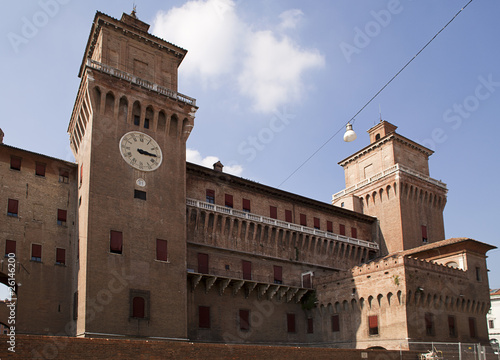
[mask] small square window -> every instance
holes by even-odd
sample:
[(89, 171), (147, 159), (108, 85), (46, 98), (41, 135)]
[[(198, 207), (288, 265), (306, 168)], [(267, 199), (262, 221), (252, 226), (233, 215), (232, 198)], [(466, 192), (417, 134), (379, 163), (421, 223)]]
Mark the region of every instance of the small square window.
[(493, 329), (494, 327), (494, 320), (490, 320), (492, 319), (488, 320), (488, 325), (489, 329)]
[(146, 200), (146, 193), (145, 191), (137, 190), (135, 188), (134, 193), (134, 198), (140, 199), (142, 200)]
[(10, 169), (18, 171), (20, 171), (21, 167), (21, 158), (16, 156), (11, 156), (10, 167)]
[(56, 248), (56, 264), (61, 265), (65, 265), (65, 249), (60, 248)]
[(45, 177), (46, 168), (46, 164), (37, 162), (36, 164), (35, 173), (36, 175), (41, 177)]
[(32, 244), (32, 254), (31, 259), (32, 261), (41, 262), (42, 252), (42, 246), (38, 244)]
[(14, 217), (18, 217), (18, 200), (12, 199), (8, 199), (8, 210), (7, 215), (10, 216)]

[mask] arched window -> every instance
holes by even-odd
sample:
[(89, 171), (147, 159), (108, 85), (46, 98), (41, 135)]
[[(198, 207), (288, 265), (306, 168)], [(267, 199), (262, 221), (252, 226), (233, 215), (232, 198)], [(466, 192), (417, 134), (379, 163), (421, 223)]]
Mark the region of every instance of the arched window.
[(376, 141), (380, 140), (380, 134), (376, 134), (375, 139)]

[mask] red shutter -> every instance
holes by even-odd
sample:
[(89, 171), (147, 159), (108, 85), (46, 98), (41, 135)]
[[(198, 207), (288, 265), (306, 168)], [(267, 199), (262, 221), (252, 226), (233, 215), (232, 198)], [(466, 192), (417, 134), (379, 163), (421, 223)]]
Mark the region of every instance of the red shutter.
[(67, 210), (58, 209), (58, 221), (65, 222), (66, 222), (67, 218)]
[(37, 258), (41, 258), (42, 252), (42, 246), (38, 244), (32, 244), (32, 257)]
[(122, 232), (110, 230), (110, 251), (116, 253), (122, 253), (122, 251), (123, 237)]
[(340, 235), (344, 235), (345, 237), (345, 225), (343, 224), (339, 224), (339, 231)]
[(302, 278), (303, 280), (303, 287), (306, 288), (312, 288), (311, 274), (304, 274)]
[(289, 312), (287, 315), (287, 328), (289, 333), (293, 333), (296, 331), (295, 326), (295, 314), (291, 314)]
[(211, 203), (215, 203), (215, 191), (210, 189), (206, 189), (206, 202)]
[(291, 222), (289, 223), (293, 222), (293, 220), (292, 211), (290, 210), (285, 210), (285, 221), (287, 222)]
[(280, 266), (274, 266), (274, 283), (282, 284), (282, 267)]
[(65, 170), (61, 170), (60, 172), (60, 176), (64, 177), (69, 178), (69, 171)]
[(215, 197), (215, 191), (210, 189), (206, 189), (206, 196)]
[(300, 225), (305, 226), (307, 226), (307, 221), (306, 214), (300, 214)]
[(13, 214), (18, 214), (18, 200), (10, 199), (8, 199), (8, 213)]
[(249, 314), (249, 310), (239, 310), (240, 328), (240, 330), (248, 330), (250, 329)]
[(202, 253), (198, 253), (198, 272), (201, 273), (208, 273), (209, 271), (209, 259), (208, 254)]
[(270, 217), (274, 219), (275, 219), (279, 218), (277, 216), (277, 207), (274, 206), (270, 206)]
[(225, 194), (225, 206), (228, 207), (233, 208), (233, 195)]
[(60, 248), (56, 248), (56, 263), (61, 264), (65, 264), (65, 249)]
[(12, 240), (6, 240), (5, 255), (13, 253), (14, 255), (16, 252), (16, 242)]
[(248, 199), (244, 199), (243, 198), (242, 203), (243, 210), (250, 212), (251, 207), (250, 206), (250, 200)]
[(144, 318), (145, 316), (145, 299), (142, 297), (137, 296), (139, 297), (134, 297), (132, 301), (132, 317), (139, 318)]
[(242, 263), (243, 275), (243, 279), (246, 280), (252, 280), (252, 273), (251, 275), (252, 263), (249, 261), (247, 261), (243, 260)]
[(168, 244), (166, 240), (157, 239), (156, 242), (156, 250), (157, 260), (166, 261), (168, 260), (167, 244)]
[(351, 237), (353, 238), (357, 238), (357, 229), (353, 227), (351, 227)]
[(427, 227), (424, 225), (421, 226), (422, 232), (422, 237), (423, 239), (427, 239), (428, 238), (427, 235)]
[(22, 169), (21, 168), (21, 158), (14, 156), (12, 156), (10, 165), (11, 169), (18, 170)]
[(331, 324), (332, 332), (336, 332), (340, 331), (339, 316), (340, 315), (333, 315), (331, 318)]
[(320, 229), (320, 219), (315, 217), (314, 218), (314, 228)]
[(378, 328), (378, 316), (376, 315), (372, 315), (374, 316), (369, 316), (369, 327), (370, 329), (374, 329)]
[(307, 321), (307, 333), (314, 333), (313, 320), (313, 318), (308, 318)]
[(40, 163), (36, 163), (36, 167), (35, 171), (36, 175), (41, 176), (45, 176), (46, 166), (45, 164)]
[(327, 231), (329, 232), (333, 232), (333, 222), (331, 221), (327, 221)]
[(199, 328), (210, 328), (210, 307), (204, 306), (200, 306), (198, 307), (199, 315)]

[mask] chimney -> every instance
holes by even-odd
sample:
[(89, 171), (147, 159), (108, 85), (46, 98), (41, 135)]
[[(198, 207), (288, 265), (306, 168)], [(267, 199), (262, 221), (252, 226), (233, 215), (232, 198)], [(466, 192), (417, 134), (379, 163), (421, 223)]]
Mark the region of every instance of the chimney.
[(222, 172), (223, 170), (223, 164), (219, 161), (213, 164), (213, 169), (216, 171)]
[(0, 144), (3, 144), (4, 133), (0, 127)]

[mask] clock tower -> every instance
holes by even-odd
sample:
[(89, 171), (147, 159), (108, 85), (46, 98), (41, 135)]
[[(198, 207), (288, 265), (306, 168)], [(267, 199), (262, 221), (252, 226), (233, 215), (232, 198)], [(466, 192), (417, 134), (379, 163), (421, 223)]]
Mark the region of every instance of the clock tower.
[(187, 51), (148, 33), (149, 25), (137, 19), (134, 11), (131, 15), (123, 14), (120, 21), (97, 11), (90, 33), (79, 74), (81, 82), (68, 129), (71, 147), (79, 167), (79, 203), (78, 214), (79, 250), (75, 276), (77, 285), (74, 290), (74, 316), (77, 336), (132, 336), (186, 339), (187, 335), (186, 284), (186, 149), (185, 144), (193, 125), (196, 108), (195, 100), (177, 92), (177, 70)]

